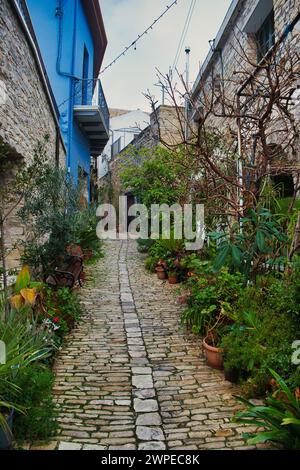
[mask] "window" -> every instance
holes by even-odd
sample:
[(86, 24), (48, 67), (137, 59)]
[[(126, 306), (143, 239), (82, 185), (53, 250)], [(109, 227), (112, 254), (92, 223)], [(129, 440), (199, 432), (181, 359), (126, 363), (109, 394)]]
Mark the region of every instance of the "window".
[(112, 158), (119, 153), (120, 153), (121, 149), (121, 137), (120, 137), (112, 144), (111, 149), (111, 158)]
[(89, 55), (86, 46), (84, 46), (83, 66), (82, 79), (83, 77), (82, 84), (82, 104), (84, 105), (88, 104), (88, 83), (89, 65)]
[(259, 29), (256, 34), (256, 38), (258, 46), (258, 61), (260, 61), (267, 53), (275, 43), (275, 38), (274, 15), (274, 11), (273, 9)]

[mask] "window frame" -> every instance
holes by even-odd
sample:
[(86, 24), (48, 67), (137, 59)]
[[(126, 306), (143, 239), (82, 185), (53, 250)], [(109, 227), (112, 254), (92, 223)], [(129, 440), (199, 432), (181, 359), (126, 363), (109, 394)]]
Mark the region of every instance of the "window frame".
[(268, 14), (268, 15), (258, 30), (255, 34), (255, 38), (257, 43), (257, 57), (259, 63), (274, 45), (275, 43), (275, 26), (274, 9)]

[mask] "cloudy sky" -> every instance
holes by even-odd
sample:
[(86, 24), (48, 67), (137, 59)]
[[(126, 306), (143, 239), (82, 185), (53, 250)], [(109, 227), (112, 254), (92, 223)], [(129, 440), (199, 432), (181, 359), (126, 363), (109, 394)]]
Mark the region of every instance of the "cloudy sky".
[[(167, 73), (174, 60), (188, 11), (192, 0), (178, 0), (178, 2), (137, 45), (137, 50), (131, 50), (101, 76), (107, 100), (110, 107), (128, 109), (142, 109), (149, 112), (149, 104), (143, 94), (148, 89), (161, 100), (161, 91), (153, 85), (157, 82), (156, 67), (163, 73)], [(133, 42), (173, 0), (100, 0), (108, 39), (108, 45), (103, 65), (104, 66), (111, 62), (125, 47)], [(179, 71), (183, 73), (185, 66), (185, 60), (184, 47), (188, 44), (191, 48), (190, 63), (191, 61), (190, 74), (191, 81), (195, 80), (200, 65), (205, 58), (209, 50), (209, 40), (215, 37), (230, 4), (231, 0), (197, 0), (186, 38), (180, 56), (178, 67)]]

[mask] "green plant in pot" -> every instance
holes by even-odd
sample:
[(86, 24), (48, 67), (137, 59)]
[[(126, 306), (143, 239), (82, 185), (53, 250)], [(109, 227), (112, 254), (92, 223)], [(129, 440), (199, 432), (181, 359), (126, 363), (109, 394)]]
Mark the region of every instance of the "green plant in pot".
[(180, 269), (181, 267), (179, 258), (170, 258), (167, 260), (168, 280), (169, 284), (177, 284), (179, 281)]
[(220, 301), (217, 315), (212, 315), (207, 324), (207, 333), (203, 341), (203, 346), (204, 352), (208, 365), (217, 369), (223, 369), (223, 360), (224, 350), (222, 347), (222, 341), (229, 329), (236, 319), (236, 314), (230, 303), (225, 301)]
[(205, 337), (202, 342), (204, 354), (208, 365), (213, 368), (218, 369), (223, 369), (223, 350), (220, 346), (222, 337), (226, 328), (224, 325), (225, 318), (222, 313), (220, 313), (214, 325), (209, 328)]
[(167, 276), (166, 272), (167, 268), (167, 264), (164, 260), (160, 259), (157, 264), (155, 269), (159, 280), (165, 280)]

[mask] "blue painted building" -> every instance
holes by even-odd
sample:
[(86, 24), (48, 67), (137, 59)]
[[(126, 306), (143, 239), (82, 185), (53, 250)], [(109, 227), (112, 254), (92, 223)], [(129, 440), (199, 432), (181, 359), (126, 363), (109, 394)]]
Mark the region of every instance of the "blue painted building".
[(28, 10), (36, 39), (58, 109), (61, 130), (67, 149), (67, 169), (76, 183), (80, 177), (83, 180), (87, 198), (90, 199), (90, 178), (91, 158), (97, 158), (101, 153), (109, 138), (109, 113), (102, 87), (98, 76), (107, 44), (107, 40), (99, 0), (22, 0), (21, 2)]

